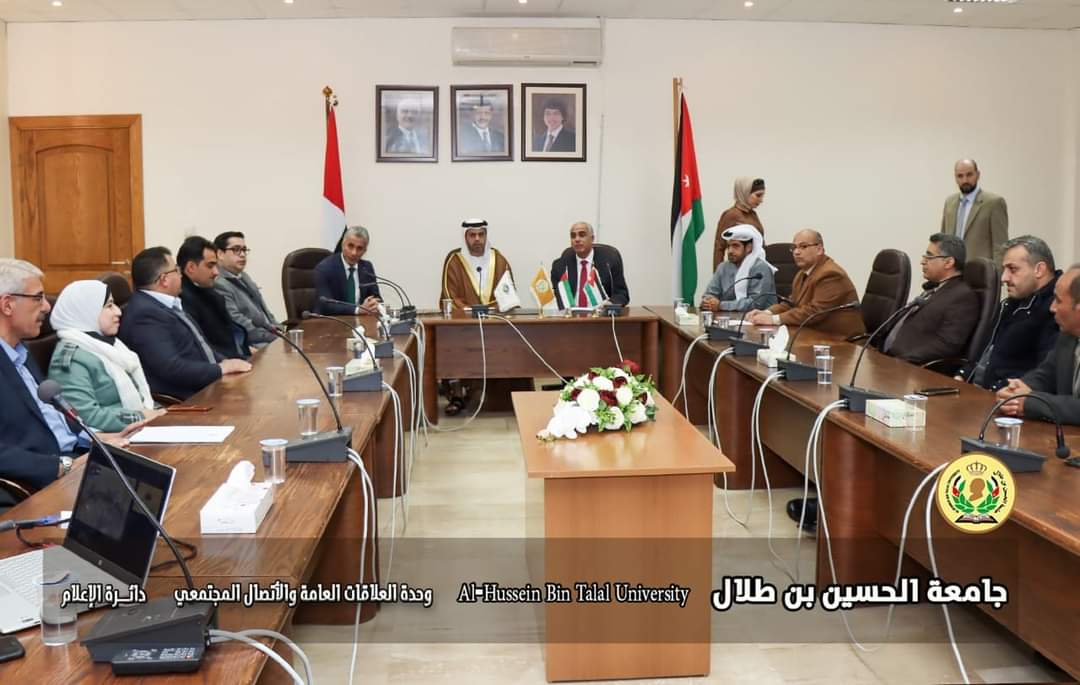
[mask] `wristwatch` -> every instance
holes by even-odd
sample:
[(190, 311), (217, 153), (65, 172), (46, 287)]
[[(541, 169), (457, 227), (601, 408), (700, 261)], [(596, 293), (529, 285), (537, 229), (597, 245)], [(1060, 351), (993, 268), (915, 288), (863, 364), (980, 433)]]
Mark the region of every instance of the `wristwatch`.
[(59, 477), (62, 477), (66, 475), (71, 471), (73, 463), (73, 458), (66, 456), (59, 457), (61, 470)]

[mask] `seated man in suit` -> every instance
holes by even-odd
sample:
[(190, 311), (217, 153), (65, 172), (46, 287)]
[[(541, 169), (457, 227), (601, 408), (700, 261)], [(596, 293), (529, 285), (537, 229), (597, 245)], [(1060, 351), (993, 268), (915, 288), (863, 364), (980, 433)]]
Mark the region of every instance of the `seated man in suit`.
[(227, 309), (224, 298), (214, 289), (214, 282), (218, 275), (217, 252), (212, 243), (200, 236), (191, 236), (184, 241), (177, 253), (177, 265), (182, 274), (181, 299), (184, 312), (195, 322), (217, 357), (224, 359), (247, 359), (250, 355), (245, 330), (233, 321)]
[[(445, 256), (442, 270), (440, 299), (452, 299), (455, 309), (461, 310), (468, 306), (480, 305), (497, 307), (501, 312), (513, 308), (517, 299), (510, 264), (503, 254), (489, 244), (487, 240), (488, 223), (482, 219), (470, 219), (463, 222), (464, 245), (451, 251)], [(513, 298), (507, 298), (499, 291), (506, 286), (515, 292)]]
[(257, 284), (246, 271), (247, 256), (250, 251), (246, 246), (244, 234), (237, 231), (227, 231), (218, 235), (214, 240), (218, 261), (219, 273), (214, 282), (214, 288), (224, 299), (227, 310), (232, 320), (246, 331), (249, 344), (257, 348), (263, 347), (276, 338), (264, 327), (280, 327), (265, 301)]
[(775, 269), (765, 259), (762, 236), (755, 226), (740, 224), (721, 232), (721, 238), (726, 241), (726, 260), (718, 266), (706, 289), (700, 308), (706, 311), (744, 311), (759, 306), (769, 307), (776, 302), (774, 275)]
[(1054, 257), (1048, 245), (1037, 237), (1026, 235), (1007, 241), (1003, 247), (1003, 269), (1002, 280), (1007, 290), (1007, 298), (1002, 302), (993, 333), (977, 359), (968, 364), (957, 378), (995, 391), (1006, 385), (1009, 378), (1018, 378), (1031, 371), (1054, 349), (1059, 333), (1058, 325), (1051, 310), (1056, 285), (1061, 272), (1055, 269)]
[[(753, 310), (746, 316), (749, 322), (758, 326), (784, 325), (795, 328), (812, 316), (829, 308), (857, 301), (857, 292), (846, 271), (826, 255), (821, 234), (817, 230), (805, 229), (796, 233), (793, 239), (792, 255), (799, 271), (793, 282), (791, 299), (795, 305), (783, 303), (773, 305), (766, 310)], [(846, 337), (865, 333), (865, 327), (861, 316), (857, 310), (849, 309), (832, 312), (813, 321), (808, 327), (822, 332)]]
[(954, 235), (936, 233), (930, 236), (927, 250), (921, 259), (922, 273), (925, 280), (922, 293), (910, 305), (910, 309), (896, 320), (886, 334), (881, 348), (884, 353), (901, 358), (915, 364), (923, 364), (930, 361), (962, 356), (979, 318), (979, 298), (963, 279), (966, 251), (964, 242)]
[[(1027, 393), (1033, 393), (1052, 405), (1062, 424), (1080, 425), (1080, 346), (1077, 341), (1080, 334), (1080, 263), (1073, 265), (1059, 278), (1055, 288), (1055, 298), (1051, 307), (1061, 331), (1055, 347), (1041, 362), (1039, 366), (1019, 379), (1010, 377), (1007, 386), (998, 391), (997, 396), (1001, 399)], [(1020, 398), (1003, 405), (1001, 412), (1007, 415), (1047, 420), (1053, 420), (1053, 416), (1043, 402), (1033, 401), (1029, 398)]]
[(566, 105), (556, 97), (544, 102), (543, 119), (547, 130), (534, 136), (533, 147), (533, 152), (574, 152), (576, 145), (576, 134), (573, 128), (566, 128)]
[(317, 264), (314, 270), (316, 297), (314, 312), (326, 315), (353, 315), (377, 313), (381, 298), (373, 265), (370, 261), (362, 259), (368, 248), (370, 237), (366, 228), (357, 225), (346, 228), (341, 241), (341, 250), (330, 255)]
[(594, 246), (594, 230), (589, 223), (581, 221), (573, 224), (570, 229), (570, 235), (572, 252), (565, 254), (554, 261), (550, 272), (560, 309), (575, 307), (595, 307), (605, 302), (626, 306), (630, 301), (629, 292), (624, 276), (621, 256), (614, 248), (602, 245)]
[(124, 311), (119, 332), (120, 339), (139, 356), (152, 391), (182, 399), (186, 399), (225, 374), (242, 373), (251, 370), (251, 364), (242, 359), (225, 359), (216, 355), (196, 323), (184, 312), (180, 297), (182, 279), (170, 251), (163, 247), (150, 247), (141, 252), (132, 260), (132, 279), (135, 290)]
[[(0, 395), (0, 476), (38, 490), (71, 471), (76, 456), (88, 450), (89, 437), (72, 428), (61, 412), (38, 398), (37, 391), (43, 375), (22, 341), (37, 337), (50, 310), (49, 302), (45, 298), (41, 270), (23, 260), (0, 258), (0, 349), (0, 382), (3, 386)], [(145, 422), (136, 422), (117, 434), (97, 433), (103, 441), (126, 447), (128, 435), (142, 426)], [(10, 506), (14, 501), (0, 489), (0, 507)]]

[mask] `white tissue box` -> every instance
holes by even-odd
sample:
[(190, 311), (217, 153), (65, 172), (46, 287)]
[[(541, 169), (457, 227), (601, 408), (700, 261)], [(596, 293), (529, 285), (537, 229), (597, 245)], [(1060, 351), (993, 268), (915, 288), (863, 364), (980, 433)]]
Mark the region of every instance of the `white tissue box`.
[[(917, 419), (914, 425), (909, 425), (910, 418), (908, 405), (904, 400), (896, 399), (867, 400), (865, 410), (867, 416), (890, 427), (898, 428), (919, 426)], [(925, 424), (925, 412), (918, 412), (922, 415), (923, 425)]]
[(686, 326), (697, 325), (699, 321), (699, 316), (682, 309), (675, 309), (675, 315), (679, 326)]
[(240, 490), (226, 483), (219, 487), (200, 511), (200, 525), (202, 534), (236, 534), (255, 533), (273, 502), (273, 487), (270, 482), (249, 483)]
[(769, 349), (761, 349), (757, 351), (757, 361), (765, 365), (769, 368), (774, 369), (777, 367), (777, 360), (786, 357), (790, 361), (794, 361), (798, 358), (791, 354), (785, 354), (784, 350), (777, 351)]

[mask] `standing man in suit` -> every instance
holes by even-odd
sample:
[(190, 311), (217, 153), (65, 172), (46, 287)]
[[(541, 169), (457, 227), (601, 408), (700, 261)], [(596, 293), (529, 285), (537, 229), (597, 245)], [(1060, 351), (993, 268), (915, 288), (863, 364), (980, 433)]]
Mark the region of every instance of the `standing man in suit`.
[[(796, 233), (793, 240), (792, 254), (799, 272), (794, 278), (791, 299), (795, 306), (782, 303), (776, 304), (765, 310), (754, 310), (748, 313), (746, 319), (754, 325), (765, 326), (779, 325), (798, 326), (814, 315), (824, 310), (858, 300), (857, 291), (844, 269), (825, 254), (822, 234), (815, 230), (805, 229)], [(833, 312), (817, 319), (807, 327), (823, 332), (847, 337), (864, 333), (865, 329), (862, 318), (858, 311), (848, 309)]]
[(458, 128), (459, 153), (467, 155), (501, 155), (506, 153), (506, 144), (504, 131), (491, 128), (493, 116), (493, 105), (481, 95), (478, 102), (473, 105), (471, 113), (471, 122), (466, 122)]
[[(550, 271), (560, 309), (596, 306), (588, 297), (586, 283), (598, 283), (601, 297), (610, 304), (627, 305), (630, 300), (629, 291), (624, 277), (622, 260), (618, 251), (610, 246), (594, 245), (594, 229), (588, 222), (580, 221), (573, 224), (570, 229), (571, 248), (553, 263)], [(574, 300), (567, 302), (563, 299), (563, 290), (567, 286)], [(567, 285), (563, 286), (561, 281), (566, 281)]]
[(223, 297), (215, 290), (214, 283), (219, 273), (216, 250), (211, 242), (200, 236), (191, 236), (183, 242), (177, 254), (177, 263), (182, 275), (181, 299), (184, 311), (193, 319), (218, 357), (225, 359), (247, 359), (251, 353), (247, 343), (246, 331), (232, 320)]
[[(0, 476), (36, 488), (41, 488), (70, 472), (76, 456), (89, 448), (89, 436), (75, 430), (55, 407), (38, 399), (37, 390), (43, 376), (23, 342), (38, 336), (51, 307), (45, 297), (42, 272), (34, 265), (22, 260), (2, 258), (0, 264), (0, 363)], [(115, 434), (98, 433), (98, 437), (111, 444), (126, 446), (128, 435), (146, 422), (138, 422), (129, 425), (123, 432)], [(15, 503), (0, 490), (0, 508)]]
[[(381, 298), (373, 265), (370, 261), (362, 259), (368, 248), (370, 238), (368, 230), (361, 225), (347, 227), (341, 241), (341, 250), (326, 257), (314, 268), (314, 276), (316, 292), (315, 312), (326, 315), (347, 315), (376, 314)], [(340, 303), (323, 301), (324, 297)]]
[(941, 232), (959, 237), (964, 241), (969, 259), (982, 257), (996, 261), (1000, 258), (1001, 247), (1008, 239), (1008, 212), (1004, 198), (981, 189), (979, 185), (980, 173), (975, 160), (965, 159), (957, 162), (954, 167), (955, 178), (960, 192), (946, 198), (942, 217)]
[(420, 155), (431, 155), (429, 140), (427, 134), (418, 127), (420, 111), (420, 102), (414, 98), (405, 98), (398, 102), (396, 110), (397, 125), (388, 133), (385, 145), (386, 153), (402, 153)]
[[(1080, 345), (1077, 340), (1080, 335), (1080, 263), (1072, 265), (1057, 281), (1052, 309), (1061, 331), (1054, 349), (1042, 361), (1039, 366), (1019, 379), (1009, 379), (1007, 386), (998, 391), (997, 396), (1001, 399), (1024, 393), (1034, 393), (1051, 404), (1063, 424), (1080, 425)], [(1003, 405), (1001, 412), (1007, 415), (1046, 420), (1053, 420), (1052, 415), (1041, 402), (1021, 398)]]
[(922, 272), (924, 278), (923, 291), (911, 304), (911, 308), (892, 325), (881, 346), (883, 352), (915, 364), (923, 364), (930, 361), (962, 356), (978, 321), (979, 303), (977, 295), (964, 281), (965, 245), (961, 239), (953, 235), (937, 233), (930, 236), (928, 247), (921, 260)]
[(127, 304), (120, 325), (119, 338), (139, 356), (152, 391), (185, 399), (227, 374), (243, 373), (251, 370), (251, 364), (242, 359), (225, 359), (216, 354), (195, 322), (184, 310), (181, 299), (182, 277), (170, 251), (164, 247), (150, 247), (141, 252), (132, 260), (132, 280), (136, 290)]
[(533, 147), (533, 152), (574, 152), (576, 144), (576, 135), (574, 129), (566, 127), (566, 106), (562, 101), (556, 98), (551, 98), (544, 103), (543, 118), (546, 127), (545, 131), (534, 136)]
[(224, 299), (228, 311), (232, 320), (246, 331), (249, 344), (257, 348), (263, 347), (276, 338), (264, 327), (280, 327), (275, 317), (268, 307), (257, 284), (245, 270), (250, 249), (246, 247), (244, 234), (237, 231), (226, 231), (215, 237), (214, 244), (218, 259), (219, 273), (214, 282), (214, 288)]

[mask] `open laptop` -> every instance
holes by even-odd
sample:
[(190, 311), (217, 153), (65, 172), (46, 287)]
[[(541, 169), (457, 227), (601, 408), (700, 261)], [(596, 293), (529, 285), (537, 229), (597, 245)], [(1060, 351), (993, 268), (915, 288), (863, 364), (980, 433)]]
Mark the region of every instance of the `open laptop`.
[[(89, 454), (63, 544), (28, 552), (0, 560), (0, 633), (10, 633), (38, 624), (41, 598), (33, 581), (43, 575), (50, 577), (69, 571), (73, 573), (72, 581), (86, 588), (88, 584), (99, 583), (117, 588), (120, 597), (128, 596), (129, 585), (144, 585), (154, 553), (158, 534), (156, 529), (135, 504), (104, 453), (94, 444)], [(175, 475), (175, 469), (130, 451), (110, 446), (110, 451), (132, 487), (149, 510), (160, 522), (163, 518)], [(76, 609), (83, 611), (92, 607), (84, 605)]]

